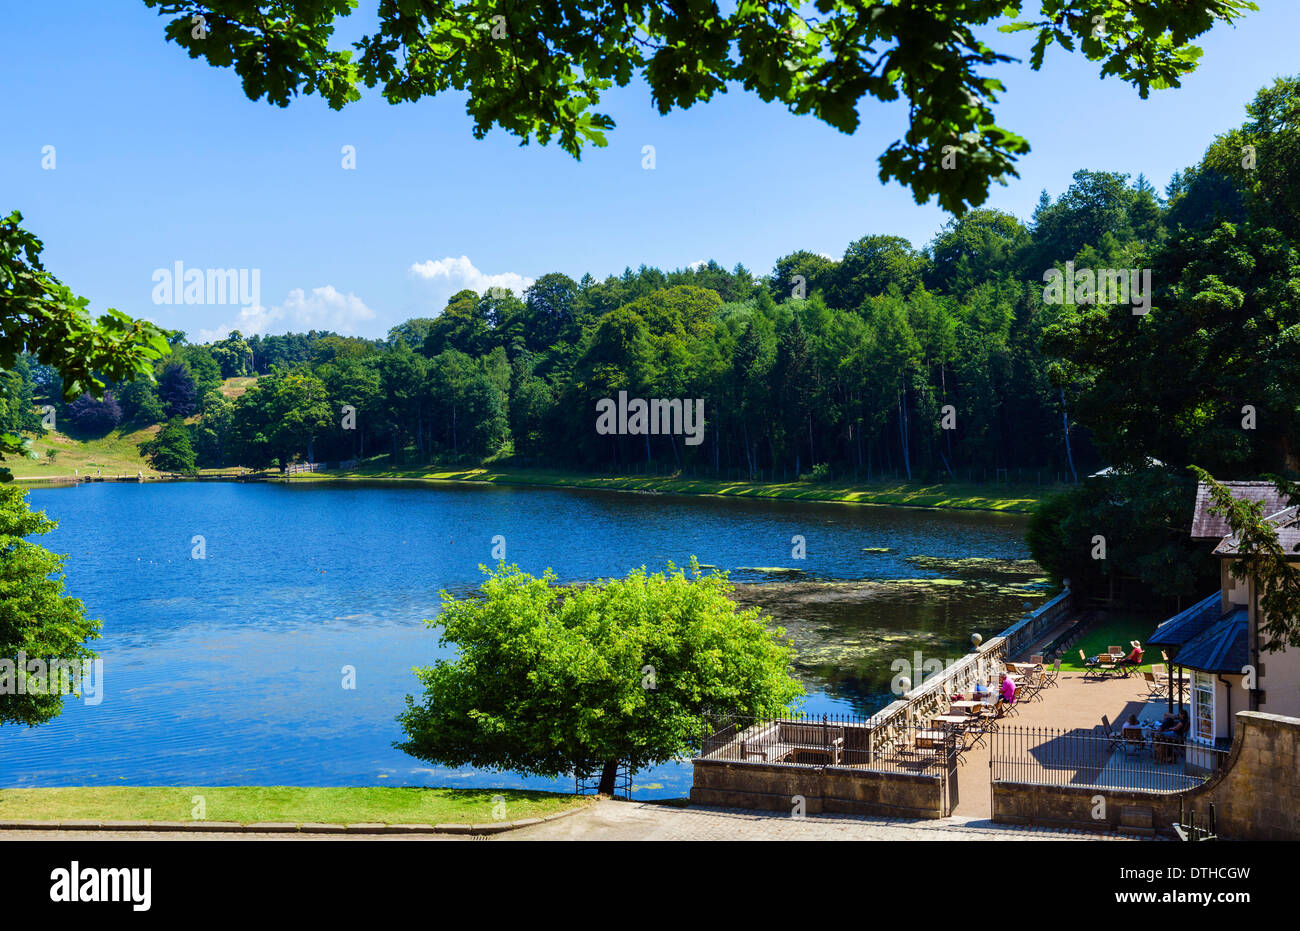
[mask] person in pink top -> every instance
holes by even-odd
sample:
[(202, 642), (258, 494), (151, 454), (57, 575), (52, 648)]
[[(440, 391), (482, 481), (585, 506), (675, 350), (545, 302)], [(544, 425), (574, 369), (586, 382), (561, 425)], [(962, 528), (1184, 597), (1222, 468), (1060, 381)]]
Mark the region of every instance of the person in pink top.
[(1000, 678), (1000, 693), (1002, 698), (1009, 704), (1014, 704), (1016, 687), (1014, 682), (1003, 672)]

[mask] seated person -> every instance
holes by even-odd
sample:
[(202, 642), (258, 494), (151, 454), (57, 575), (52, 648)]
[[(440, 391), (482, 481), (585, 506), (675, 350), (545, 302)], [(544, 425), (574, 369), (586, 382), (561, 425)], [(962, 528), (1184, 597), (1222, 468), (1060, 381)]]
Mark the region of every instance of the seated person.
[(1016, 686), (1014, 681), (1009, 678), (1005, 672), (1000, 674), (1000, 693), (1003, 700), (1010, 704), (1014, 704), (1015, 700)]
[(1126, 665), (1141, 665), (1144, 652), (1138, 641), (1131, 641), (1132, 650), (1119, 662)]
[(1129, 716), (1125, 726), (1130, 727), (1140, 727), (1139, 721), (1135, 713), (1131, 713)]
[(1162, 721), (1157, 732), (1154, 737), (1154, 741), (1158, 759), (1163, 762), (1171, 761), (1175, 754), (1175, 747), (1183, 741), (1188, 730), (1190, 722), (1186, 710), (1180, 710), (1177, 715), (1167, 714)]
[(1189, 715), (1185, 709), (1181, 709), (1176, 715), (1166, 714), (1159, 727), (1159, 734), (1164, 737), (1175, 739), (1181, 739), (1186, 735), (1189, 725)]

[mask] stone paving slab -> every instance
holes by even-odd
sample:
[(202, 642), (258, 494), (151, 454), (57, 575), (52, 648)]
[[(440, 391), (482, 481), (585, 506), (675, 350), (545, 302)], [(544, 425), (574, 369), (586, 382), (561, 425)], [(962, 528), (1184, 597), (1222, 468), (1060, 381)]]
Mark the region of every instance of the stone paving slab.
[(1020, 827), (996, 824), (986, 819), (956, 817), (937, 820), (907, 820), (839, 815), (812, 815), (797, 819), (785, 814), (735, 809), (669, 806), (625, 801), (602, 801), (572, 817), (559, 822), (523, 828), (504, 835), (499, 840), (940, 840), (1133, 840), (1128, 837), (1071, 830)]
[[(183, 822), (177, 829), (160, 829), (158, 821), (136, 829), (78, 829), (76, 839), (239, 840), (464, 840), (490, 837), (494, 840), (830, 840), (860, 841), (879, 840), (1085, 840), (1134, 841), (1137, 837), (1054, 828), (1001, 825), (979, 817), (953, 817), (937, 820), (914, 820), (825, 814), (794, 818), (782, 813), (691, 806), (687, 807), (619, 800), (602, 800), (563, 817), (476, 825), (389, 825), (367, 824), (339, 825), (293, 825), (264, 823), (233, 831), (220, 822), (206, 822), (200, 831)], [(54, 829), (12, 829), (13, 822), (0, 822), (0, 841), (69, 839), (70, 833)], [(330, 828), (325, 832), (313, 832), (320, 827)]]

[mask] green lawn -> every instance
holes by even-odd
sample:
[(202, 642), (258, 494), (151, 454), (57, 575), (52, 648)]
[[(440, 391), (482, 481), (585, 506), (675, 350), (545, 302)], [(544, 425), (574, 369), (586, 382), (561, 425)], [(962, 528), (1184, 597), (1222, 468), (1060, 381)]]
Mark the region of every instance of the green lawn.
[(549, 470), (481, 468), (450, 469), (432, 466), (408, 469), (363, 467), (348, 473), (316, 473), (294, 477), (294, 481), (377, 479), (443, 482), (477, 482), (510, 485), (528, 485), (751, 498), (1023, 512), (1028, 512), (1045, 496), (1055, 490), (1053, 485), (975, 484), (959, 483), (927, 485), (896, 482), (856, 483), (833, 482), (821, 483), (791, 481), (774, 483), (692, 478), (688, 476), (652, 475), (611, 476)]
[[(403, 787), (116, 787), (24, 788), (0, 790), (0, 820), (108, 820), (191, 821), (195, 795), (204, 797), (207, 821), (322, 823), (486, 823), (498, 820), (511, 821), (545, 816), (590, 803), (590, 797), (509, 789), (466, 789)], [(504, 810), (494, 812), (494, 797), (504, 798)]]
[[(1116, 612), (1106, 616), (1088, 631), (1067, 652), (1062, 659), (1062, 669), (1080, 671), (1084, 669), (1079, 657), (1079, 650), (1083, 649), (1085, 656), (1090, 657), (1112, 645), (1120, 645), (1126, 654), (1131, 650), (1131, 641), (1136, 640), (1144, 644), (1159, 623), (1168, 618), (1163, 615)], [(1162, 662), (1158, 650), (1149, 650), (1143, 657), (1144, 669), (1152, 662)]]

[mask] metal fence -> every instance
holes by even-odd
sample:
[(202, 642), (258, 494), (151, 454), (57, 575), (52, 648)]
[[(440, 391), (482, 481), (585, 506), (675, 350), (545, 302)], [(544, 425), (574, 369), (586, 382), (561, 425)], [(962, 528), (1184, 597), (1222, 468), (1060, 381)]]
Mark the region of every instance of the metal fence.
[(990, 735), (991, 780), (1029, 784), (1060, 786), (1080, 786), (1166, 793), (1184, 791), (1202, 784), (1221, 770), (1230, 752), (1226, 749), (1162, 737), (1149, 731), (1107, 732), (1102, 728), (1067, 730), (1002, 726)]
[(733, 716), (717, 719), (702, 741), (700, 759), (807, 767), (838, 766), (872, 771), (938, 775), (952, 769), (960, 760), (966, 749), (983, 734), (963, 728), (939, 729), (897, 721), (884, 726), (871, 723), (871, 719), (849, 715), (788, 715), (761, 718)]

